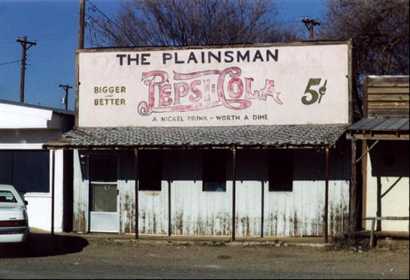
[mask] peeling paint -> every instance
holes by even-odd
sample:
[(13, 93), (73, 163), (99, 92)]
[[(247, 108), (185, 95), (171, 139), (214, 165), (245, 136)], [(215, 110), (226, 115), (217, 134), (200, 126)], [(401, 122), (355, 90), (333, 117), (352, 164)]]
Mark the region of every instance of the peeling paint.
[[(173, 235), (192, 236), (196, 235), (209, 236), (230, 236), (232, 232), (232, 181), (227, 181), (226, 192), (202, 192), (202, 181), (198, 179), (201, 171), (196, 164), (187, 160), (183, 166), (173, 171), (184, 179), (178, 180), (171, 180), (171, 230)], [(264, 182), (264, 236), (319, 236), (323, 234), (324, 194), (324, 181), (314, 180), (299, 181), (295, 179), (292, 192), (270, 192), (268, 182)], [(262, 212), (262, 180), (241, 180), (236, 182), (236, 207), (235, 224), (236, 236), (245, 238), (255, 236), (260, 236)], [(162, 181), (162, 190), (154, 192), (140, 191), (138, 195), (139, 199), (139, 230), (141, 234), (167, 235), (168, 231), (168, 181)], [(337, 232), (345, 230), (348, 225), (348, 213), (349, 181), (329, 181), (329, 234), (333, 235)], [(135, 206), (135, 182), (132, 178), (118, 182), (119, 189), (121, 232), (129, 233), (134, 232), (136, 211)], [(85, 232), (87, 227), (88, 191), (88, 181), (76, 177), (76, 181), (74, 200), (76, 206), (74, 210), (74, 230)], [(188, 174), (196, 179), (185, 179)], [(255, 168), (266, 168), (259, 164)], [(75, 175), (79, 176), (77, 165)], [(185, 169), (190, 170), (187, 174)]]
[[(79, 210), (75, 213), (74, 218), (74, 231), (83, 233), (87, 232), (86, 227), (86, 220), (85, 211)], [(80, 207), (77, 209), (81, 209)]]

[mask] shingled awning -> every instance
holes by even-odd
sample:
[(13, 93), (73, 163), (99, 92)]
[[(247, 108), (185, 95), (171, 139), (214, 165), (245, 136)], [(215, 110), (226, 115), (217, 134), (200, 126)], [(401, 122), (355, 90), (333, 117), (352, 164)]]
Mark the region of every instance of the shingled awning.
[(347, 129), (347, 125), (343, 124), (332, 124), (330, 125), (288, 125), (254, 126), (188, 127), (131, 127), (111, 128), (107, 127), (103, 128), (77, 128), (63, 135), (62, 139), (56, 142), (47, 144), (47, 148), (106, 148), (149, 147), (208, 146), (226, 146), (230, 145), (243, 146), (268, 146), (281, 147), (298, 146), (296, 147), (329, 146), (334, 145)]
[(350, 130), (358, 132), (409, 132), (409, 118), (386, 118), (382, 117), (380, 118), (366, 118), (362, 119), (356, 123), (351, 126)]
[(410, 125), (409, 118), (385, 117), (378, 117), (376, 118), (366, 118), (362, 119), (351, 126), (347, 134), (348, 138), (352, 138), (364, 140), (409, 140), (409, 127)]

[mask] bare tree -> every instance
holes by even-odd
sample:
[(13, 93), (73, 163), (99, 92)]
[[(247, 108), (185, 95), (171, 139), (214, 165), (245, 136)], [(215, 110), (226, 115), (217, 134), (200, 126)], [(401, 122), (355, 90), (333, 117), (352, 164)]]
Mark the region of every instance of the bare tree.
[(353, 60), (354, 68), (357, 74), (356, 79), (359, 96), (361, 96), (361, 81), (366, 74), (379, 75), (409, 74), (409, 4), (408, 0), (328, 0), (327, 5), (327, 14), (321, 29), (321, 39), (330, 39), (345, 40), (351, 38), (353, 42)]
[(124, 2), (118, 14), (111, 19), (96, 12), (95, 6), (89, 9), (87, 21), (91, 44), (95, 46), (171, 46), (204, 45), (265, 42), (292, 40), (296, 38), (295, 33), (276, 23), (277, 10), (273, 2), (268, 0), (163, 0), (159, 1), (149, 0), (129, 0)]

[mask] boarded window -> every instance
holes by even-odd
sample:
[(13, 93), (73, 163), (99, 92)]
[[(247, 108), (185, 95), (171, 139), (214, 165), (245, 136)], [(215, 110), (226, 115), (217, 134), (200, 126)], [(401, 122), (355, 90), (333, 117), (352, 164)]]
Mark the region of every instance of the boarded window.
[(117, 159), (116, 155), (112, 154), (90, 154), (90, 177), (91, 181), (100, 182), (117, 182)]
[(275, 151), (270, 155), (269, 166), (269, 191), (273, 192), (274, 191), (282, 191), (291, 192), (293, 189), (292, 185), (293, 179), (293, 153), (290, 151)]
[(161, 182), (162, 176), (161, 172), (162, 168), (161, 161), (162, 161), (161, 156), (161, 152), (157, 151), (141, 151), (139, 155), (139, 160), (138, 164), (139, 170), (139, 191), (161, 191)]
[(226, 173), (227, 151), (205, 151), (203, 158), (203, 192), (226, 192)]
[(14, 186), (20, 193), (33, 192), (49, 192), (49, 152), (40, 150), (10, 150), (6, 151), (0, 151), (0, 184), (9, 184)]

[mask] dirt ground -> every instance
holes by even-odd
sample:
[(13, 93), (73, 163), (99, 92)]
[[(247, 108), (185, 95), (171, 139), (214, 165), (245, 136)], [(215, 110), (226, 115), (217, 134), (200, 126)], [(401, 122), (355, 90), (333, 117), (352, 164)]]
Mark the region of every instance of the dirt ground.
[(6, 246), (0, 247), (0, 278), (255, 278), (317, 278), (404, 278), (409, 279), (409, 242), (405, 241), (386, 244), (368, 251), (345, 249), (291, 246), (268, 246), (244, 245), (245, 243), (204, 245), (200, 243), (156, 241), (137, 241), (130, 239), (123, 239), (74, 235), (58, 235), (53, 238), (46, 234), (36, 234), (32, 237), (29, 249)]

